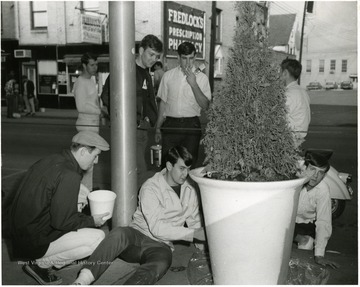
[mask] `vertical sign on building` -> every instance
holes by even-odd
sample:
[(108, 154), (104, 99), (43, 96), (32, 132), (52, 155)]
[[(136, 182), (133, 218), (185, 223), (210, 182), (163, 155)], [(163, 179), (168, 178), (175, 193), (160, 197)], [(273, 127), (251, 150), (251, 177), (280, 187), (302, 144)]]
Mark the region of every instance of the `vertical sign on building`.
[(165, 1), (164, 4), (164, 41), (165, 55), (169, 57), (178, 56), (177, 49), (181, 43), (186, 41), (194, 44), (197, 51), (196, 57), (199, 59), (205, 59), (205, 41), (204, 37), (205, 33), (205, 12), (200, 10), (173, 2)]
[(82, 42), (87, 43), (102, 44), (102, 34), (101, 17), (97, 16), (82, 14), (81, 17), (81, 38)]

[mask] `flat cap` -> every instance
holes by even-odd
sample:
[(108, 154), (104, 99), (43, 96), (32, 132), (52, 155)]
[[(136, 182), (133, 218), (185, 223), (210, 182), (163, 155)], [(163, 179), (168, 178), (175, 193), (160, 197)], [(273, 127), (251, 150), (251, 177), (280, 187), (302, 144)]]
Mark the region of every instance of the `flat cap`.
[(85, 145), (92, 147), (96, 147), (99, 149), (103, 151), (107, 151), (110, 149), (109, 145), (105, 139), (104, 139), (98, 134), (94, 132), (90, 131), (82, 131), (78, 133), (73, 137), (72, 142)]

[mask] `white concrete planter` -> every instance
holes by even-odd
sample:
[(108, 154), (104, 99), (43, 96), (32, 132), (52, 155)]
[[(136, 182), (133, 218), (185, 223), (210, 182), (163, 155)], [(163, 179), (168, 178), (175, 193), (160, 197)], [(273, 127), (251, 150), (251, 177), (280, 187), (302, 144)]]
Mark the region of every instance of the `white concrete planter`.
[(260, 284), (285, 284), (287, 275), (299, 196), (300, 191), (305, 179), (298, 179), (286, 181), (270, 182), (243, 182), (225, 181), (203, 178), (202, 167), (190, 171), (191, 178), (198, 183), (200, 189), (210, 255), (214, 284), (221, 285), (229, 284), (234, 285), (243, 284), (247, 285)]

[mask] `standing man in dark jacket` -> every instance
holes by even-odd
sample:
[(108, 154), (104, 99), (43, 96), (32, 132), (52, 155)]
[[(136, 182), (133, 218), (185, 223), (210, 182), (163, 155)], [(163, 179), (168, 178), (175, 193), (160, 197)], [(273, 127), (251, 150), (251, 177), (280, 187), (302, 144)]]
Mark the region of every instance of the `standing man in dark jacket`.
[(103, 231), (95, 228), (103, 225), (107, 221), (102, 219), (109, 213), (91, 216), (80, 213), (78, 207), (79, 191), (83, 172), (90, 168), (96, 163), (101, 152), (109, 150), (109, 144), (96, 133), (88, 131), (81, 131), (73, 137), (70, 150), (65, 150), (61, 153), (49, 156), (35, 163), (27, 172), (14, 198), (11, 208), (11, 232), (15, 256), (22, 259), (29, 260), (23, 267), (24, 271), (35, 279), (39, 284), (61, 284), (61, 278), (52, 273), (52, 267), (60, 268), (74, 261), (89, 256), (103, 239), (105, 235)]
[[(147, 35), (141, 41), (139, 49), (139, 55), (136, 59), (136, 92), (137, 114), (137, 169), (139, 180), (142, 184), (144, 180), (143, 176), (147, 170), (145, 158), (145, 151), (148, 141), (148, 129), (156, 124), (157, 117), (157, 107), (155, 99), (155, 94), (151, 76), (149, 70), (159, 58), (163, 50), (163, 44), (155, 35)], [(103, 92), (101, 96), (104, 105), (107, 106), (110, 112), (110, 74), (106, 81)]]
[(35, 88), (34, 83), (30, 80), (28, 79), (26, 75), (25, 75), (22, 77), (23, 81), (23, 98), (26, 106), (27, 114), (26, 112), (25, 116), (35, 116)]

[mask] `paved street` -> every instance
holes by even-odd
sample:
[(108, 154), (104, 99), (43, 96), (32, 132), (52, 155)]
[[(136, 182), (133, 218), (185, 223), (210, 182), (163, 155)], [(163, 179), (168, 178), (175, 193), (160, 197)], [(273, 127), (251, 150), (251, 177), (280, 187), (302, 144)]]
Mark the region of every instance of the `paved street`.
[[(355, 91), (342, 93), (337, 93), (333, 91), (311, 92), (311, 102), (318, 103), (324, 101), (322, 105), (312, 104), (312, 122), (305, 147), (331, 149), (335, 151), (330, 163), (340, 171), (354, 174), (352, 186), (355, 192), (354, 198), (347, 204), (344, 214), (333, 222), (333, 236), (329, 242), (327, 255), (342, 265), (340, 269), (335, 271), (331, 270), (331, 276), (327, 284), (357, 284), (357, 230), (358, 171), (357, 158), (357, 118), (356, 95)], [(75, 131), (74, 127), (76, 116), (76, 111), (49, 110), (33, 118), (23, 118), (15, 120), (8, 119), (2, 116), (2, 182), (3, 204), (8, 202), (7, 200), (21, 177), (28, 167), (38, 159), (67, 147)], [(110, 188), (110, 164), (111, 152), (104, 152), (100, 157), (99, 163), (95, 169), (94, 185), (104, 188)], [(33, 284), (31, 279), (17, 281), (17, 276), (10, 273), (2, 284)], [(175, 278), (171, 283), (165, 278), (162, 284), (188, 284), (184, 275)], [(109, 126), (102, 126), (101, 133), (110, 143), (110, 130)], [(189, 254), (183, 251), (183, 259), (176, 257), (186, 266)], [(12, 270), (10, 266), (2, 262), (7, 270)], [(329, 102), (340, 103), (345, 105), (328, 104)], [(166, 276), (175, 276), (173, 272)]]

